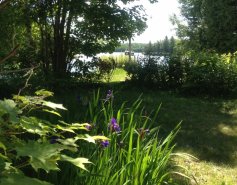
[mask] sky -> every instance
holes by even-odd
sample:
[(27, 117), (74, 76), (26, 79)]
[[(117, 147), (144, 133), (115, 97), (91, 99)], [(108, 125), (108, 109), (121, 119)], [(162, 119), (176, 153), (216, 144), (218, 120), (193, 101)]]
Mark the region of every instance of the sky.
[(154, 4), (151, 4), (146, 1), (143, 0), (143, 5), (145, 8), (148, 15), (148, 19), (147, 23), (148, 27), (140, 36), (137, 36), (133, 38), (133, 42), (140, 43), (147, 43), (150, 41), (154, 43), (155, 42), (164, 39), (167, 34), (168, 37), (175, 36), (175, 32), (174, 27), (170, 21), (170, 17), (174, 14), (179, 15), (180, 13), (178, 0), (159, 0), (159, 2)]

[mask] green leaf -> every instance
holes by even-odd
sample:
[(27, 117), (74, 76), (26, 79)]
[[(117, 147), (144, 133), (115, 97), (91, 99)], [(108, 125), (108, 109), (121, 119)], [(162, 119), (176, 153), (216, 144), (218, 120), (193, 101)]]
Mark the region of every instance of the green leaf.
[(104, 136), (91, 136), (87, 134), (83, 135), (79, 135), (75, 138), (87, 141), (93, 143), (95, 143), (96, 140), (110, 140), (110, 139)]
[(59, 142), (64, 145), (76, 147), (78, 147), (78, 144), (77, 146), (76, 141), (79, 139), (75, 138), (69, 138), (65, 139), (58, 139), (58, 143)]
[(43, 109), (44, 112), (46, 112), (57, 115), (57, 116), (62, 117), (58, 112), (46, 109)]
[(65, 107), (64, 108), (62, 104), (58, 104), (51, 102), (47, 101), (43, 101), (43, 105), (48, 107), (54, 109), (54, 110), (59, 109), (67, 110)]
[(37, 91), (34, 93), (38, 96), (45, 96), (46, 97), (53, 96), (54, 93), (46, 90), (44, 89), (42, 89)]
[(6, 150), (6, 147), (0, 140), (0, 149), (1, 147), (4, 151), (5, 154)]
[(20, 120), (20, 123), (23, 129), (25, 129), (27, 132), (35, 134), (38, 134), (42, 136), (42, 135), (46, 135), (49, 131), (50, 133), (50, 128), (41, 121), (43, 120), (40, 120), (34, 117), (28, 117), (22, 116)]
[(11, 173), (6, 175), (8, 176), (6, 177), (1, 178), (0, 185), (51, 185), (53, 184), (43, 181), (39, 180), (35, 178), (31, 178), (26, 176), (22, 174), (16, 173)]
[(26, 96), (14, 95), (13, 98), (14, 100), (19, 101), (20, 101), (24, 104), (29, 104), (30, 102), (30, 101)]
[(72, 158), (68, 156), (64, 155), (61, 155), (61, 160), (63, 161), (67, 161), (73, 164), (78, 167), (83, 169), (87, 171), (87, 169), (86, 169), (84, 164), (91, 163), (87, 158)]
[(30, 158), (30, 163), (32, 166), (36, 171), (40, 168), (43, 169), (48, 172), (50, 170), (59, 170), (58, 165), (57, 167), (57, 162), (60, 158), (60, 151), (65, 150), (63, 149), (68, 149), (67, 147), (60, 144), (40, 143), (32, 141), (29, 141), (29, 142), (20, 147), (16, 147), (17, 154), (18, 158), (20, 156), (29, 156)]
[(21, 112), (16, 106), (16, 103), (12, 100), (5, 99), (4, 101), (0, 100), (0, 116), (7, 115), (9, 120), (10, 121), (15, 123), (18, 122), (18, 114), (22, 113)]
[(63, 127), (59, 125), (56, 125), (55, 128), (56, 128), (63, 131), (68, 132), (75, 133), (74, 130), (69, 127)]

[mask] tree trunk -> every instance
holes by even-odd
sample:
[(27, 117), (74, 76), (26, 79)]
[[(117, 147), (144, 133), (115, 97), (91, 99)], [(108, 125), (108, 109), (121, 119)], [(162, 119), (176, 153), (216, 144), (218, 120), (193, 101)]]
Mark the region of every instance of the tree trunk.
[(132, 53), (131, 44), (131, 37), (129, 37), (129, 62), (131, 62), (131, 51)]

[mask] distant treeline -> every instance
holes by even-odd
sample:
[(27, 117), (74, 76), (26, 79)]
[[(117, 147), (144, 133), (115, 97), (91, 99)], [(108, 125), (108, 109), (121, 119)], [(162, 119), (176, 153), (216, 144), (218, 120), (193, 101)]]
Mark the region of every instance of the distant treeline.
[[(132, 43), (132, 51), (135, 52), (145, 52), (145, 48), (147, 45), (147, 43)], [(123, 52), (127, 50), (128, 50), (128, 43), (124, 43), (120, 45), (120, 46), (115, 49), (115, 52)]]
[[(176, 41), (174, 38), (175, 37), (168, 38), (166, 35), (165, 39), (158, 41), (154, 43), (148, 42), (150, 43), (132, 43), (132, 51), (135, 52), (140, 52), (149, 55), (158, 55), (163, 56), (168, 55), (173, 53)], [(123, 52), (127, 50), (128, 50), (128, 43), (123, 43), (125, 44), (121, 44), (121, 46), (117, 47), (115, 51), (116, 52)]]

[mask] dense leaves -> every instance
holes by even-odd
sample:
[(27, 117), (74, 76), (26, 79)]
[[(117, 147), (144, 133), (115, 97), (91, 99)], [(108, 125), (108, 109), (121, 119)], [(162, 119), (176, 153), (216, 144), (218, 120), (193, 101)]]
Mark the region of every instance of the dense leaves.
[[(107, 1), (102, 0), (98, 1), (59, 0), (53, 1), (23, 0), (12, 0), (9, 4), (5, 11), (0, 14), (1, 28), (0, 43), (4, 44), (6, 51), (1, 50), (3, 55), (17, 44), (22, 44), (19, 53), (20, 66), (35, 66), (40, 62), (45, 73), (48, 74), (53, 71), (58, 76), (64, 76), (68, 71), (68, 64), (72, 61), (75, 54), (83, 53), (89, 56), (102, 52), (112, 52), (119, 43), (143, 32), (146, 27), (146, 15), (141, 2), (132, 5), (133, 0), (129, 0), (123, 1), (119, 0)], [(153, 3), (157, 1), (149, 1)]]
[(63, 121), (58, 121), (57, 124), (53, 124), (47, 121), (34, 116), (29, 116), (31, 112), (42, 110), (53, 114), (60, 115), (57, 109), (66, 110), (62, 105), (51, 102), (45, 100), (45, 98), (53, 95), (53, 93), (45, 90), (40, 90), (36, 92), (36, 96), (22, 96), (18, 95), (14, 96), (14, 100), (0, 100), (0, 130), (1, 134), (0, 139), (0, 163), (1, 173), (0, 184), (30, 184), (49, 185), (49, 183), (25, 176), (23, 173), (30, 167), (37, 172), (41, 169), (47, 172), (60, 170), (58, 163), (60, 161), (66, 161), (71, 163), (80, 168), (85, 170), (86, 168), (85, 164), (90, 163), (88, 159), (79, 157), (75, 158), (67, 156), (74, 154), (78, 151), (78, 140), (83, 140), (95, 143), (95, 140), (105, 139), (109, 140), (104, 136), (91, 136), (80, 133), (80, 130), (88, 131), (87, 130), (88, 123), (81, 124), (79, 123), (74, 123), (70, 124)]
[(234, 53), (237, 49), (237, 22), (236, 18), (237, 12), (237, 2), (233, 0), (180, 0), (181, 8), (181, 13), (187, 24), (182, 23), (176, 19), (176, 23), (178, 27), (178, 35), (182, 38), (189, 41), (189, 45), (194, 49), (210, 49), (215, 50), (220, 53), (227, 53), (229, 52)]

